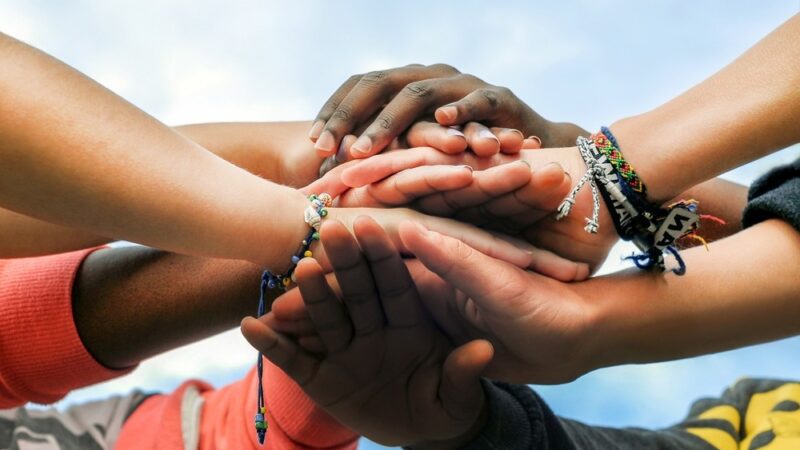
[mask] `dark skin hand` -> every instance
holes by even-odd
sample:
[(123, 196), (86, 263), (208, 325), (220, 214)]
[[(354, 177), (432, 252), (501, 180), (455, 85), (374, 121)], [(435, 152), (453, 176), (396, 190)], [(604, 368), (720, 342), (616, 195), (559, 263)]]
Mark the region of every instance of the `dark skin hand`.
[(278, 333), (269, 326), (266, 319), (247, 318), (242, 323), (242, 331), (249, 342), (296, 381), (310, 397), (339, 421), (359, 433), (385, 445), (413, 445), (417, 448), (458, 448), (471, 440), (480, 432), (486, 419), (486, 406), (479, 376), (492, 357), (492, 348), (486, 341), (475, 340), (455, 349), (427, 315), (403, 261), (386, 234), (375, 221), (363, 216), (356, 220), (353, 238), (343, 225), (333, 221), (325, 222), (321, 231), (342, 295), (341, 301), (328, 284), (322, 268), (312, 258), (301, 261), (297, 271), (298, 284), (307, 310), (324, 346), (324, 354), (307, 353), (287, 336)]
[[(383, 150), (412, 124), (418, 120), (432, 115), (439, 124), (445, 126), (463, 125), (472, 122), (480, 122), (489, 126), (502, 128), (492, 130), (501, 135), (504, 129), (519, 130), (525, 136), (535, 136), (546, 147), (574, 145), (574, 136), (588, 133), (574, 124), (550, 122), (538, 114), (506, 88), (491, 85), (472, 75), (464, 74), (444, 63), (425, 66), (415, 64), (404, 67), (355, 75), (349, 78), (328, 100), (317, 115), (309, 135), (320, 155), (325, 156), (333, 155), (347, 136), (351, 136), (349, 144), (349, 158), (365, 158)], [(502, 150), (499, 145), (486, 143), (486, 155)]]

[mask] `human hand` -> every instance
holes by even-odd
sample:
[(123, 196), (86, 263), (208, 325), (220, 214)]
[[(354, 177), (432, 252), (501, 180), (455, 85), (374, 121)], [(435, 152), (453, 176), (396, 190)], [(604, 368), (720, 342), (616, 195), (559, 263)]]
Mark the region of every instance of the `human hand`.
[[(496, 233), (492, 233), (459, 221), (426, 215), (414, 210), (403, 208), (380, 209), (372, 208), (329, 208), (328, 220), (337, 220), (344, 224), (348, 229), (353, 230), (356, 219), (360, 216), (367, 216), (379, 223), (402, 254), (409, 254), (398, 234), (401, 222), (409, 221), (419, 223), (428, 228), (465, 242), (486, 254), (522, 268), (528, 268), (557, 279), (571, 281), (588, 277), (589, 268), (586, 264), (573, 262), (548, 251), (537, 248), (523, 241)], [(328, 260), (324, 247), (316, 245), (312, 250), (312, 254), (327, 268)]]
[(249, 342), (296, 381), (313, 400), (343, 424), (360, 434), (385, 445), (436, 448), (456, 448), (468, 442), (479, 433), (485, 421), (485, 398), (478, 378), (492, 357), (492, 348), (486, 341), (476, 340), (454, 349), (425, 313), (414, 285), (399, 254), (389, 238), (377, 223), (364, 216), (354, 222), (355, 240), (342, 223), (328, 221), (321, 227), (322, 241), (328, 254), (342, 295), (340, 301), (326, 282), (322, 267), (313, 259), (303, 259), (296, 270), (297, 280), (305, 307), (324, 348), (324, 353), (307, 352), (291, 339), (271, 328), (265, 319), (246, 318), (240, 329)]
[[(373, 155), (381, 151), (418, 119), (433, 114), (438, 123), (445, 126), (462, 125), (472, 122), (481, 122), (495, 127), (495, 133), (500, 139), (493, 140), (486, 129), (479, 127), (476, 131), (486, 137), (485, 142), (472, 148), (479, 154), (486, 155), (501, 151), (516, 152), (520, 147), (500, 148), (501, 135), (513, 133), (502, 129), (519, 130), (525, 136), (536, 135), (549, 146), (562, 145), (565, 136), (581, 134), (583, 130), (571, 124), (554, 124), (542, 118), (506, 88), (493, 86), (471, 75), (463, 74), (444, 63), (429, 66), (415, 65), (351, 76), (328, 100), (317, 115), (309, 135), (319, 153), (325, 156), (334, 154), (347, 135), (351, 136), (349, 157), (357, 159)], [(354, 133), (360, 134), (357, 140)]]
[[(486, 372), (488, 377), (516, 383), (558, 383), (570, 381), (596, 367), (594, 350), (590, 344), (598, 341), (589, 334), (599, 315), (596, 308), (587, 298), (582, 283), (567, 284), (523, 270), (489, 257), (458, 241), (427, 230), (409, 222), (401, 226), (401, 237), (407, 248), (420, 259), (405, 262), (423, 303), (444, 333), (457, 345), (480, 339), (487, 339), (495, 349), (495, 355)], [(275, 329), (294, 336), (302, 347), (313, 352), (324, 352), (323, 347), (297, 291), (290, 291), (277, 299), (264, 320)], [(335, 279), (329, 282), (336, 289)]]
[[(597, 234), (589, 234), (584, 230), (585, 218), (592, 216), (592, 202), (589, 189), (583, 189), (578, 195), (572, 213), (560, 221), (555, 220), (555, 210), (585, 171), (585, 166), (575, 147), (562, 149), (523, 150), (517, 155), (498, 154), (488, 158), (479, 158), (469, 152), (456, 155), (448, 155), (430, 148), (412, 149), (400, 152), (389, 152), (364, 160), (345, 164), (318, 181), (319, 185), (356, 199), (387, 198), (392, 193), (388, 190), (401, 176), (404, 170), (432, 165), (439, 166), (466, 164), (476, 168), (471, 185), (445, 191), (429, 192), (414, 201), (411, 206), (428, 214), (451, 217), (480, 226), (522, 237), (535, 246), (546, 249), (572, 260), (588, 263), (594, 271), (603, 261), (618, 238), (608, 211), (603, 203), (599, 209), (599, 226)], [(518, 172), (520, 167), (508, 162), (524, 160), (532, 167), (529, 178)], [(420, 178), (421, 172), (409, 172), (401, 177), (406, 185), (411, 185)], [(476, 180), (486, 180), (481, 186)], [(348, 187), (357, 189), (346, 191)]]

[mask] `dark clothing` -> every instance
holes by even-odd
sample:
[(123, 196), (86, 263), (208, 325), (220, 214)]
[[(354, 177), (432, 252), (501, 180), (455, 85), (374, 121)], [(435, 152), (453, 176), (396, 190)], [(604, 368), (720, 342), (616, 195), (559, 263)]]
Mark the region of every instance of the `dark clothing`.
[(749, 201), (743, 215), (743, 223), (746, 228), (770, 218), (779, 218), (790, 224), (796, 229), (800, 230), (800, 158), (793, 163), (777, 168), (755, 181), (751, 187), (748, 196)]

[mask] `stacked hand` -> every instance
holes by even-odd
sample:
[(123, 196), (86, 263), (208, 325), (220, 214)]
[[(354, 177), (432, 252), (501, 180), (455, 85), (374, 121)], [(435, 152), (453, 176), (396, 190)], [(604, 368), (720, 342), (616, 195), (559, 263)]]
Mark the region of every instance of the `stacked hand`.
[[(478, 339), (487, 339), (493, 346), (496, 354), (485, 373), (492, 378), (521, 383), (559, 383), (569, 381), (594, 368), (594, 349), (587, 345), (589, 333), (596, 321), (596, 308), (582, 283), (566, 284), (516, 267), (483, 254), (467, 244), (432, 231), (412, 222), (401, 225), (400, 236), (404, 244), (418, 259), (405, 261), (408, 269), (396, 272), (389, 286), (414, 284), (422, 302), (440, 328), (456, 346)], [(276, 330), (293, 335), (302, 347), (312, 352), (323, 352), (327, 349), (320, 341), (318, 331), (310, 321), (313, 317), (303, 305), (301, 292), (290, 291), (275, 301), (272, 311), (263, 320)], [(328, 235), (326, 245), (333, 247), (338, 236)], [(336, 288), (336, 281), (330, 278), (331, 284)]]
[[(584, 173), (585, 166), (575, 147), (560, 149), (523, 150), (515, 155), (498, 154), (482, 159), (471, 152), (449, 155), (432, 148), (419, 148), (389, 152), (361, 161), (346, 162), (312, 185), (341, 196), (340, 205), (347, 206), (362, 204), (379, 207), (405, 203), (426, 214), (453, 218), (522, 238), (538, 248), (548, 250), (570, 260), (588, 264), (594, 270), (602, 263), (611, 247), (619, 239), (605, 205), (600, 206), (600, 226), (597, 234), (589, 234), (584, 229), (586, 218), (592, 216), (592, 201), (588, 187), (581, 191), (571, 213), (559, 222), (554, 218), (557, 207)], [(446, 190), (425, 192), (421, 195), (406, 195), (410, 186), (435, 184), (439, 186), (449, 183)], [(465, 173), (456, 183), (453, 165), (468, 165), (475, 170), (469, 183)], [(528, 168), (515, 161), (526, 161)]]
[(492, 347), (485, 341), (475, 340), (455, 349), (427, 315), (402, 259), (388, 237), (374, 221), (364, 217), (354, 223), (355, 240), (342, 224), (329, 220), (322, 228), (322, 242), (328, 252), (341, 295), (341, 300), (329, 286), (321, 266), (312, 259), (304, 259), (297, 268), (297, 280), (305, 309), (318, 336), (323, 352), (313, 353), (305, 350), (290, 337), (269, 326), (269, 317), (244, 319), (241, 330), (249, 342), (296, 381), (312, 399), (342, 423), (359, 433), (385, 445), (416, 445), (446, 448), (455, 448), (469, 441), (482, 427), (484, 396), (478, 377), (492, 358)]

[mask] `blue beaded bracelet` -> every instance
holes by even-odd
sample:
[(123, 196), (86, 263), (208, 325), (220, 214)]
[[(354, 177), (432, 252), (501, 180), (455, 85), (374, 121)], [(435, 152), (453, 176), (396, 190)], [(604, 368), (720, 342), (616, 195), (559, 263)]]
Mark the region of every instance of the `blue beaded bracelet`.
[[(327, 208), (333, 203), (330, 194), (322, 193), (318, 195), (310, 195), (308, 198), (311, 203), (304, 212), (304, 221), (310, 226), (310, 231), (301, 243), (300, 250), (291, 257), (291, 266), (285, 275), (275, 274), (268, 270), (263, 272), (261, 283), (257, 317), (263, 316), (266, 312), (266, 290), (278, 288), (287, 290), (295, 280), (294, 271), (300, 260), (304, 257), (313, 257), (310, 247), (313, 242), (320, 239), (319, 231), (322, 218), (327, 216)], [(263, 355), (259, 351), (257, 362), (257, 412), (255, 416), (255, 427), (259, 443), (264, 444), (268, 427), (268, 423), (265, 416), (266, 410), (264, 399), (262, 379), (263, 375)]]

